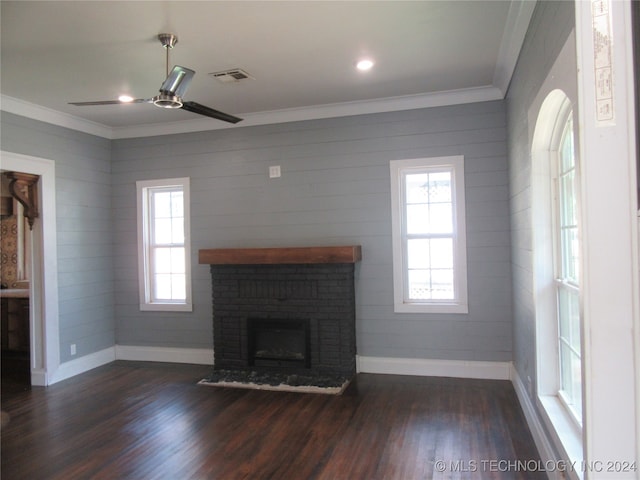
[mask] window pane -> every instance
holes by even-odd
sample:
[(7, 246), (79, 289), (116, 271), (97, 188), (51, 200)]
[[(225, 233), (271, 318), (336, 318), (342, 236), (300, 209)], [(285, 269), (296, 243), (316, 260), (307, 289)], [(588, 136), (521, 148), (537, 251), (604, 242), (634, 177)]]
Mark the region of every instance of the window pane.
[(559, 313), (558, 318), (559, 322), (559, 333), (561, 338), (565, 340), (568, 345), (579, 355), (581, 351), (580, 332), (580, 321), (579, 298), (579, 294), (571, 289), (561, 287), (558, 291), (559, 297)]
[(155, 273), (171, 273), (172, 269), (171, 249), (165, 248), (158, 248), (153, 251), (154, 252), (153, 265)]
[(560, 164), (561, 171), (565, 172), (574, 168), (575, 164), (575, 157), (573, 137), (573, 123), (570, 117), (566, 124), (561, 141), (560, 155), (561, 161), (561, 166)]
[(407, 261), (409, 269), (427, 269), (431, 267), (430, 256), (430, 244), (431, 240), (427, 239), (412, 239), (407, 241)]
[(431, 285), (430, 270), (409, 270), (408, 275), (409, 288), (408, 289), (409, 299), (416, 300), (428, 300), (432, 298), (431, 291)]
[(576, 225), (576, 200), (574, 188), (575, 182), (575, 171), (573, 170), (561, 177), (561, 226), (571, 226)]
[(407, 234), (412, 235), (429, 233), (429, 204), (415, 204), (413, 205), (407, 205), (406, 210), (407, 214), (406, 225)]
[(407, 262), (410, 278), (410, 298), (445, 298), (450, 299), (454, 298), (453, 279), (453, 240), (449, 238), (438, 238), (434, 239), (410, 239), (407, 243)]
[(438, 172), (429, 174), (429, 181), (428, 185), (429, 195), (429, 203), (451, 203), (451, 172)]
[(172, 222), (170, 218), (165, 219), (157, 219), (153, 222), (154, 232), (154, 236), (153, 243), (157, 245), (169, 245), (172, 241)]
[(181, 274), (185, 273), (185, 253), (184, 248), (179, 247), (170, 249), (171, 255), (171, 273), (181, 273)]
[(184, 219), (181, 217), (177, 218), (174, 218), (171, 223), (171, 242), (174, 244), (180, 244), (184, 243)]
[(561, 376), (561, 386), (560, 390), (566, 402), (578, 419), (581, 419), (582, 407), (581, 367), (581, 360), (567, 345), (562, 342), (560, 344)]
[(572, 227), (561, 230), (561, 250), (562, 260), (560, 278), (570, 281), (573, 285), (579, 285), (579, 243), (577, 227)]
[(153, 216), (156, 218), (171, 218), (171, 192), (159, 192), (157, 191), (153, 193), (152, 198)]
[(177, 274), (172, 276), (172, 295), (171, 300), (182, 300), (186, 298), (186, 278), (184, 274)]
[(171, 299), (171, 274), (157, 274), (153, 276), (155, 280), (154, 285), (154, 300), (166, 300)]
[(432, 268), (438, 268), (453, 269), (453, 240), (449, 238), (430, 239), (430, 263)]
[(571, 406), (575, 413), (578, 419), (582, 420), (582, 394), (581, 371), (581, 358), (575, 355), (571, 355), (572, 384), (572, 391), (573, 393)]
[[(429, 180), (429, 173), (421, 173), (419, 174), (409, 174), (405, 176), (406, 199), (406, 203), (410, 204), (417, 203), (428, 203), (429, 199), (429, 192), (428, 188)], [(426, 184), (427, 188), (424, 188)]]
[(434, 204), (430, 205), (430, 211), (429, 226), (428, 228), (430, 233), (452, 233), (453, 229), (452, 204), (448, 203), (443, 204)]
[(182, 217), (184, 212), (183, 199), (183, 192), (179, 191), (172, 191), (171, 194), (171, 216), (175, 218), (176, 217)]
[(453, 270), (450, 269), (431, 270), (432, 292), (432, 298), (437, 299), (454, 299)]

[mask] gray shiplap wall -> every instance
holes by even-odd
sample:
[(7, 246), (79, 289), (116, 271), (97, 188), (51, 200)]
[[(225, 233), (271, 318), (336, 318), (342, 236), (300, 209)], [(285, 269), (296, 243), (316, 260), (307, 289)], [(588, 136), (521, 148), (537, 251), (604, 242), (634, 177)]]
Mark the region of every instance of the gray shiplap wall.
[[(535, 311), (533, 291), (533, 246), (531, 208), (531, 139), (529, 135), (528, 112), (543, 83), (574, 26), (574, 2), (538, 2), (507, 96), (507, 112), (509, 131), (509, 145), (512, 242), (514, 305), (514, 363), (520, 377), (525, 382), (528, 376), (535, 383), (536, 376), (535, 327)], [(537, 404), (532, 397), (532, 404)]]
[[(115, 339), (111, 220), (111, 144), (109, 140), (3, 112), (1, 116), (1, 142), (2, 150), (49, 159), (55, 161), (58, 284), (59, 292), (60, 355), (63, 362), (113, 346)], [(70, 346), (73, 342), (77, 347), (77, 355), (73, 358), (70, 354)]]
[[(112, 152), (112, 202), (114, 218), (115, 301), (117, 344), (185, 348), (212, 348), (210, 268), (197, 263), (197, 250), (207, 248), (361, 244), (364, 258), (357, 268), (357, 332), (358, 354), (366, 356), (493, 361), (512, 360), (510, 238), (509, 199), (505, 104), (498, 101), (483, 103), (166, 136), (115, 140)], [(461, 154), (465, 155), (470, 309), (469, 315), (442, 315), (395, 314), (393, 310), (389, 160)], [(193, 313), (140, 312), (138, 308), (135, 181), (184, 176), (191, 177)], [(281, 165), (282, 178), (268, 179), (268, 166)]]

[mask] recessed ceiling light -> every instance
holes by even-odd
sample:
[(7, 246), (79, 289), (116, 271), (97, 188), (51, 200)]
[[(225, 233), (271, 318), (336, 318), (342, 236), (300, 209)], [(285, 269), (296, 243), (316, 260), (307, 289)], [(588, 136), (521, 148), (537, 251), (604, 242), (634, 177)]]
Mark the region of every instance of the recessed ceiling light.
[(120, 95), (118, 98), (119, 101), (122, 102), (126, 103), (130, 102), (134, 100), (134, 98), (128, 95)]
[(372, 60), (368, 59), (362, 59), (357, 62), (356, 65), (357, 68), (362, 71), (367, 71), (369, 70), (373, 67), (374, 63)]

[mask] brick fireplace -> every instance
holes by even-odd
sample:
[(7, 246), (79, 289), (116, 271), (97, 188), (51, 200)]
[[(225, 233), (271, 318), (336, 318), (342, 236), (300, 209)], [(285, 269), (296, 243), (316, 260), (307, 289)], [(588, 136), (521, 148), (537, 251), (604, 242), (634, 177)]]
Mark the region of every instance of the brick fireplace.
[(211, 265), (213, 310), (214, 370), (247, 370), (318, 376), (334, 375), (350, 378), (355, 374), (356, 339), (355, 334), (355, 296), (354, 279), (355, 263), (362, 259), (360, 246), (323, 247), (222, 249), (199, 250), (199, 263)]

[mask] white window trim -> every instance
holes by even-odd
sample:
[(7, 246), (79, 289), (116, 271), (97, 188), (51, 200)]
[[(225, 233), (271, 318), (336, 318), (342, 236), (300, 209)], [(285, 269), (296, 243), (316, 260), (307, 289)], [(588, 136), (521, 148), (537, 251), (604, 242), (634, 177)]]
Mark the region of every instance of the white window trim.
[[(464, 178), (464, 156), (455, 156), (394, 160), (390, 162), (393, 266), (394, 290), (394, 311), (398, 313), (468, 313), (467, 278), (466, 241), (465, 185)], [(403, 173), (409, 170), (436, 167), (452, 168), (455, 209), (454, 214), (454, 287), (457, 298), (452, 301), (444, 301), (440, 300), (432, 301), (410, 302), (405, 301), (405, 288), (407, 281), (405, 263), (406, 253), (402, 234), (404, 227)]]
[[(553, 198), (555, 194), (552, 176), (560, 130), (574, 106), (565, 90), (548, 86), (540, 91), (539, 97), (529, 112), (529, 122), (533, 126), (531, 151), (532, 177), (531, 183), (532, 195), (533, 276), (533, 289), (536, 323), (536, 394), (540, 415), (554, 444), (563, 459), (578, 463), (583, 460), (582, 428), (559, 394), (560, 383), (558, 338), (557, 303), (555, 285), (555, 271), (556, 247), (552, 226), (555, 221)], [(574, 39), (571, 35), (553, 69), (572, 63), (563, 56), (570, 51), (566, 49)], [(569, 474), (569, 478), (582, 478), (584, 472), (576, 471)], [(574, 117), (574, 135), (577, 140), (577, 123)], [(576, 149), (576, 163), (580, 164), (579, 154)], [(550, 74), (552, 80), (557, 76)]]
[[(140, 311), (175, 311), (192, 312), (191, 275), (190, 220), (190, 179), (186, 177), (178, 178), (140, 181), (136, 181), (137, 197), (138, 256), (139, 297)], [(152, 302), (150, 298), (150, 273), (149, 269), (148, 228), (146, 196), (147, 188), (182, 186), (184, 198), (185, 267), (186, 297), (185, 302)]]

